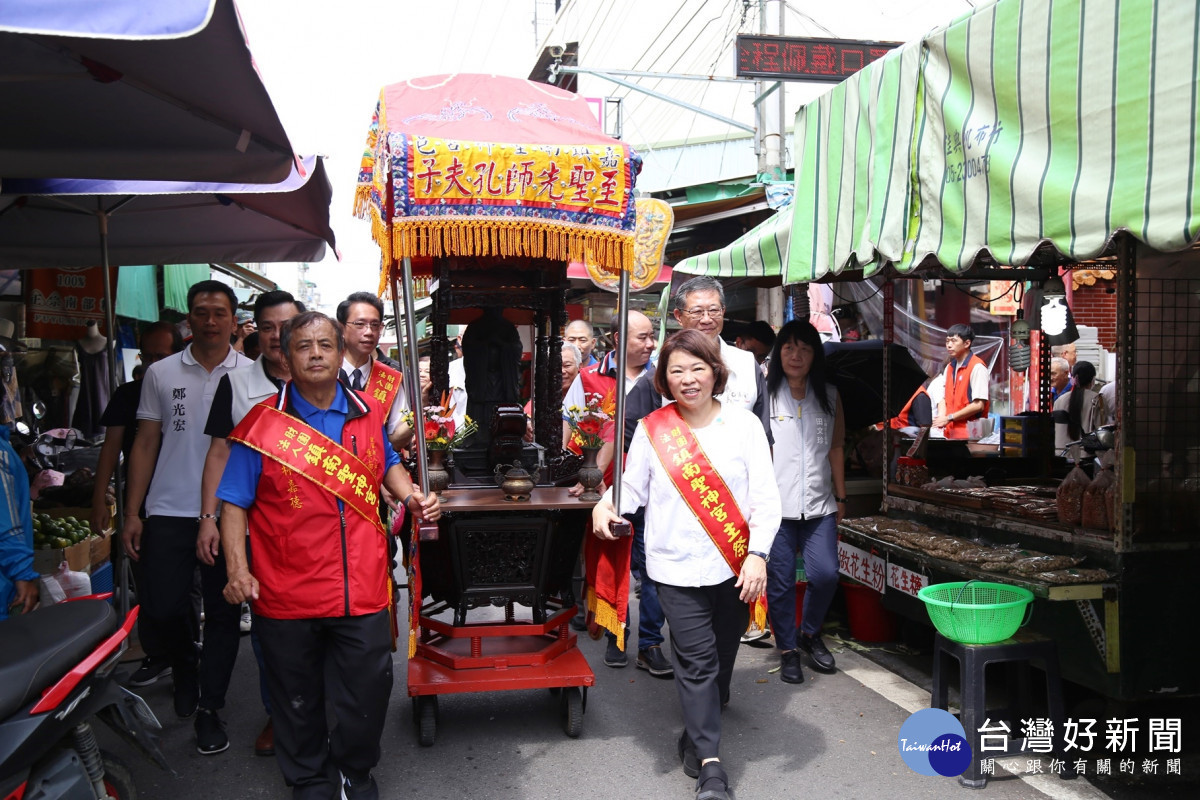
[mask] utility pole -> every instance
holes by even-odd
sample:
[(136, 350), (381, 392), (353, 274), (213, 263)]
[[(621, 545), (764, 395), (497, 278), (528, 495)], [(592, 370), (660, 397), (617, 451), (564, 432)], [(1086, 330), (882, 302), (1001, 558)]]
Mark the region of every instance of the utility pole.
[[(783, 155), (787, 128), (785, 84), (781, 82), (774, 84), (775, 99), (764, 95), (772, 90), (764, 79), (755, 83), (757, 133), (758, 169), (760, 181), (782, 180), (785, 174)], [(781, 288), (756, 289), (756, 317), (776, 326), (782, 325), (784, 320), (784, 296)], [(784, 35), (785, 21), (785, 3), (781, 0), (772, 0), (777, 4), (778, 13), (773, 26), (767, 9), (769, 0), (759, 0), (760, 35)]]

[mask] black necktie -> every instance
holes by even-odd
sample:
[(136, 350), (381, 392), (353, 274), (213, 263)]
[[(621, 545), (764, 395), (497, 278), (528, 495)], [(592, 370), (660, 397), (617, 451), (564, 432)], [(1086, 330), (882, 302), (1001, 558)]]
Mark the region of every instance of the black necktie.
[(362, 375), (361, 371), (356, 369), (353, 373), (352, 380), (352, 388), (359, 392), (364, 388)]

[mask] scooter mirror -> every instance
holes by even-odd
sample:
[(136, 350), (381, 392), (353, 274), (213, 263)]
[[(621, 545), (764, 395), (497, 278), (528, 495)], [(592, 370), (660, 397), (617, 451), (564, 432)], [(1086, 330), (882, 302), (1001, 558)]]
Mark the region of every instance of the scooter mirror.
[(31, 430), (27, 424), (22, 421), (17, 421), (14, 426), (17, 433), (23, 436), (28, 436), (31, 434)]
[(37, 401), (32, 404), (31, 410), (35, 419), (40, 420), (46, 415), (46, 407), (41, 401)]

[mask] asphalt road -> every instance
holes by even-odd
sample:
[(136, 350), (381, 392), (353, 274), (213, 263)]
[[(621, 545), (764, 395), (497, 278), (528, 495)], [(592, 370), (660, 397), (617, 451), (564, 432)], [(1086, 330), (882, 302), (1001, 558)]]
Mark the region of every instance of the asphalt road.
[[(617, 670), (602, 665), (604, 644), (581, 635), (579, 645), (596, 673), (596, 685), (589, 692), (582, 737), (570, 740), (561, 729), (555, 700), (545, 689), (442, 696), (436, 744), (427, 748), (418, 744), (405, 682), (405, 657), (396, 657), (396, 679), (382, 745), (383, 759), (375, 772), (383, 797), (433, 800), (638, 798), (684, 800), (694, 797), (694, 782), (682, 773), (674, 748), (682, 723), (673, 680), (654, 678), (632, 666)], [(743, 646), (734, 676), (731, 705), (724, 712), (722, 755), (736, 798), (948, 798), (971, 794), (949, 779), (925, 777), (909, 770), (898, 755), (898, 730), (912, 711), (929, 705), (927, 693), (853, 651), (836, 652), (840, 670), (831, 676), (806, 671), (807, 681), (799, 687), (783, 683), (770, 671), (779, 664), (773, 650)], [(172, 777), (118, 743), (106, 742), (130, 764), (142, 799), (193, 800), (291, 797), (272, 758), (254, 757), (252, 743), (265, 719), (258, 697), (257, 673), (248, 637), (244, 638), (225, 713), (232, 747), (222, 755), (202, 756), (195, 749), (191, 721), (177, 719), (172, 710), (170, 681), (161, 681), (140, 691), (163, 723), (162, 746), (178, 777)], [(1095, 799), (1107, 797), (1084, 781), (1008, 776), (992, 781), (978, 796), (1007, 800), (1045, 798)]]

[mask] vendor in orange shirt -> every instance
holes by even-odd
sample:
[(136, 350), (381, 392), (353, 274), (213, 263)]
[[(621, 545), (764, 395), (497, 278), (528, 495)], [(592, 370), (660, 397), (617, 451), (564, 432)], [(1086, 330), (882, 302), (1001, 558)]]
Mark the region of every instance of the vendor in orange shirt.
[(989, 392), (990, 372), (987, 365), (970, 351), (975, 332), (967, 324), (956, 324), (947, 329), (946, 347), (951, 359), (944, 372), (944, 398), (932, 423), (934, 428), (943, 430), (947, 438), (967, 439), (967, 421), (988, 415), (989, 407)]

